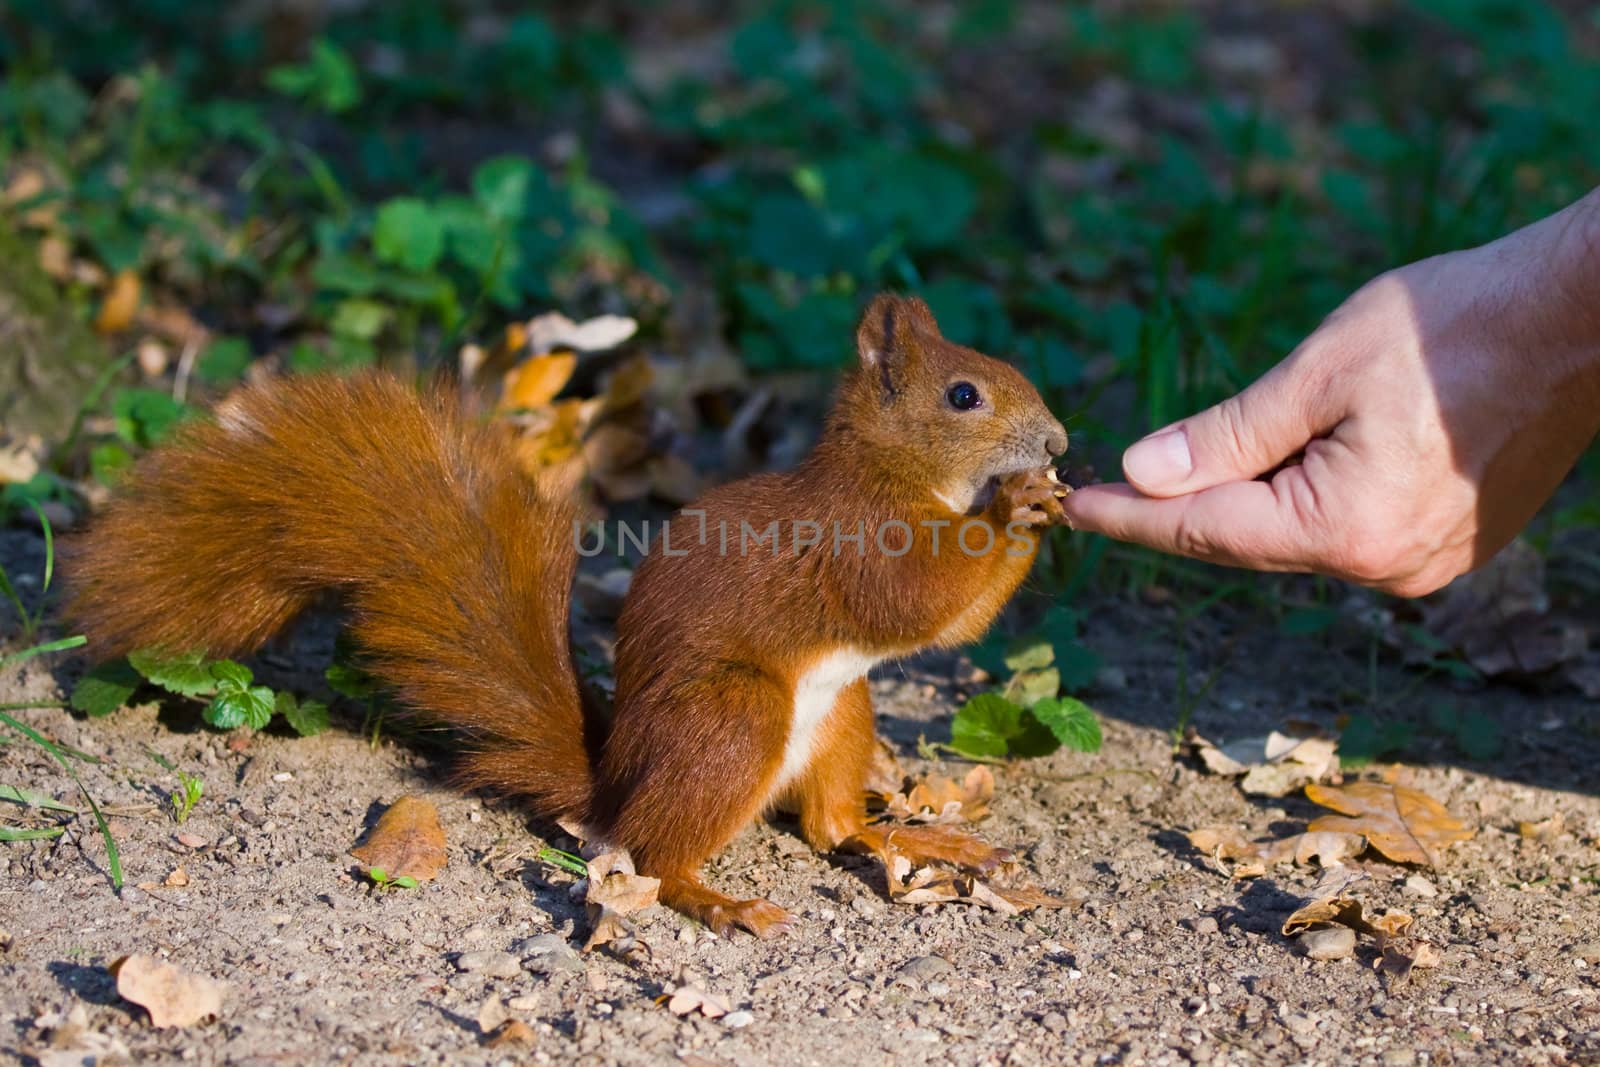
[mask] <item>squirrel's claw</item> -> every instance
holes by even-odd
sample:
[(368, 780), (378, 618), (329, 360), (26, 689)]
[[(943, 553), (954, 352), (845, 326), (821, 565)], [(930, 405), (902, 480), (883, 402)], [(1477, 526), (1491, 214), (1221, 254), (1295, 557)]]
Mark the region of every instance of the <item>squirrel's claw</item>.
[(1048, 525), (1067, 521), (1060, 501), (1071, 489), (1060, 483), (1053, 468), (1039, 468), (1012, 473), (1001, 483), (998, 495), (1003, 504), (1009, 523), (1020, 523), (1026, 525)]

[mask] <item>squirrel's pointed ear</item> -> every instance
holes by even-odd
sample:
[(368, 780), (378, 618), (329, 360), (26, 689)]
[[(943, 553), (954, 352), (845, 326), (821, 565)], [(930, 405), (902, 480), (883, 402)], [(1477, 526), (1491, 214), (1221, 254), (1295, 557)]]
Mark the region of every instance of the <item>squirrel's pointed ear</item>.
[(864, 314), (857, 332), (858, 355), (862, 368), (880, 376), (886, 392), (892, 395), (903, 372), (921, 355), (916, 338), (940, 338), (939, 328), (927, 304), (921, 298), (884, 293), (875, 297)]

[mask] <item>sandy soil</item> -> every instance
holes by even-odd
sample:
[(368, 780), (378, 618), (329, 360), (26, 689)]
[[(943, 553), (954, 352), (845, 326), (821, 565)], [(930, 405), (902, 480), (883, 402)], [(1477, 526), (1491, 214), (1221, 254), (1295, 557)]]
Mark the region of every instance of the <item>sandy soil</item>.
[[(391, 734), (375, 751), (351, 733), (351, 717), (320, 738), (217, 735), (183, 714), (141, 706), (93, 723), (55, 709), (16, 713), (43, 733), (101, 758), (82, 778), (112, 817), (129, 885), (113, 892), (100, 837), (88, 815), (72, 818), (60, 839), (0, 845), (0, 1058), (80, 1063), (83, 1055), (51, 1048), (50, 1018), (82, 1003), (90, 1035), (78, 1044), (153, 1063), (558, 1062), (642, 1064), (1533, 1063), (1600, 1062), (1600, 800), (1595, 795), (1600, 713), (1582, 700), (1492, 688), (1466, 693), (1427, 683), (1400, 710), (1417, 717), (1440, 696), (1497, 717), (1509, 739), (1494, 765), (1466, 766), (1445, 751), (1403, 773), (1481, 829), (1437, 871), (1416, 872), (1372, 862), (1364, 899), (1408, 910), (1443, 953), (1443, 965), (1396, 990), (1374, 971), (1369, 946), (1344, 961), (1312, 962), (1277, 931), (1314, 873), (1233, 882), (1187, 844), (1184, 829), (1231, 821), (1261, 832), (1298, 825), (1313, 809), (1305, 800), (1254, 801), (1172, 752), (1179, 641), (1169, 608), (1115, 601), (1094, 611), (1087, 639), (1113, 666), (1094, 702), (1105, 718), (1106, 747), (1095, 757), (1066, 754), (1005, 768), (985, 837), (1020, 849), (1046, 886), (1085, 902), (1077, 909), (1012, 918), (959, 906), (919, 909), (888, 904), (873, 860), (812, 855), (785, 821), (753, 827), (711, 865), (710, 879), (733, 894), (765, 894), (800, 917), (794, 933), (779, 942), (716, 938), (657, 908), (639, 923), (654, 956), (643, 964), (577, 952), (586, 923), (567, 876), (530, 858), (539, 845), (562, 837), (509, 806), (449, 788), (447, 750)], [(1366, 680), (1364, 650), (1321, 639), (1290, 639), (1220, 609), (1189, 627), (1184, 642), (1191, 675), (1223, 666), (1194, 713), (1196, 726), (1215, 739), (1260, 732), (1292, 716), (1329, 724)], [(435, 802), (449, 838), (449, 867), (420, 890), (377, 893), (358, 880), (348, 850), (388, 802), (408, 792)], [(231, 983), (222, 1018), (190, 1029), (161, 1031), (117, 994), (106, 964), (137, 951)], [(917, 770), (916, 739), (948, 737), (952, 662), (888, 669), (875, 684), (881, 727)], [(74, 785), (36, 745), (0, 744), (0, 781), (80, 804)], [(0, 702), (58, 698), (80, 666), (58, 657), (0, 675)], [(739, 1012), (723, 1020), (675, 1016), (656, 998), (685, 980), (728, 998)], [(533, 1046), (484, 1047), (478, 1019), (490, 1000), (533, 1027)], [(177, 783), (153, 755), (203, 777), (206, 795), (182, 828), (163, 802)], [(0, 557), (17, 575), (38, 553), (27, 535), (0, 531)], [(1519, 837), (1516, 824), (1562, 812), (1567, 829), (1548, 842)], [(268, 661), (314, 678), (296, 642)], [(184, 889), (160, 886), (180, 866), (191, 880)], [(1384, 668), (1381, 685), (1401, 687), (1410, 677)]]

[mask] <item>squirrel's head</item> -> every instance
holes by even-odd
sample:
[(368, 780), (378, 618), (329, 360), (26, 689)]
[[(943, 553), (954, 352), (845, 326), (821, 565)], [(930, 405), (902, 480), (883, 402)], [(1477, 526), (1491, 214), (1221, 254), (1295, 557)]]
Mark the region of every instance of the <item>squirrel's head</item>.
[(857, 332), (859, 365), (844, 384), (842, 400), (856, 428), (889, 454), (914, 456), (934, 479), (934, 491), (956, 511), (967, 511), (1001, 476), (1046, 465), (1067, 449), (1068, 436), (1032, 384), (1011, 365), (944, 339), (928, 306), (920, 298), (881, 294), (868, 306)]

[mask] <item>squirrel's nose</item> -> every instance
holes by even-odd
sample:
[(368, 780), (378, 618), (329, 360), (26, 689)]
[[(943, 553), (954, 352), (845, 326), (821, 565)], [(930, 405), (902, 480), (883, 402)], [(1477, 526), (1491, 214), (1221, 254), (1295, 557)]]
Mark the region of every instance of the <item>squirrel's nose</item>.
[(1058, 456), (1066, 452), (1068, 448), (1068, 434), (1060, 422), (1055, 422), (1046, 429), (1042, 436), (1042, 444), (1047, 456), (1052, 457)]

